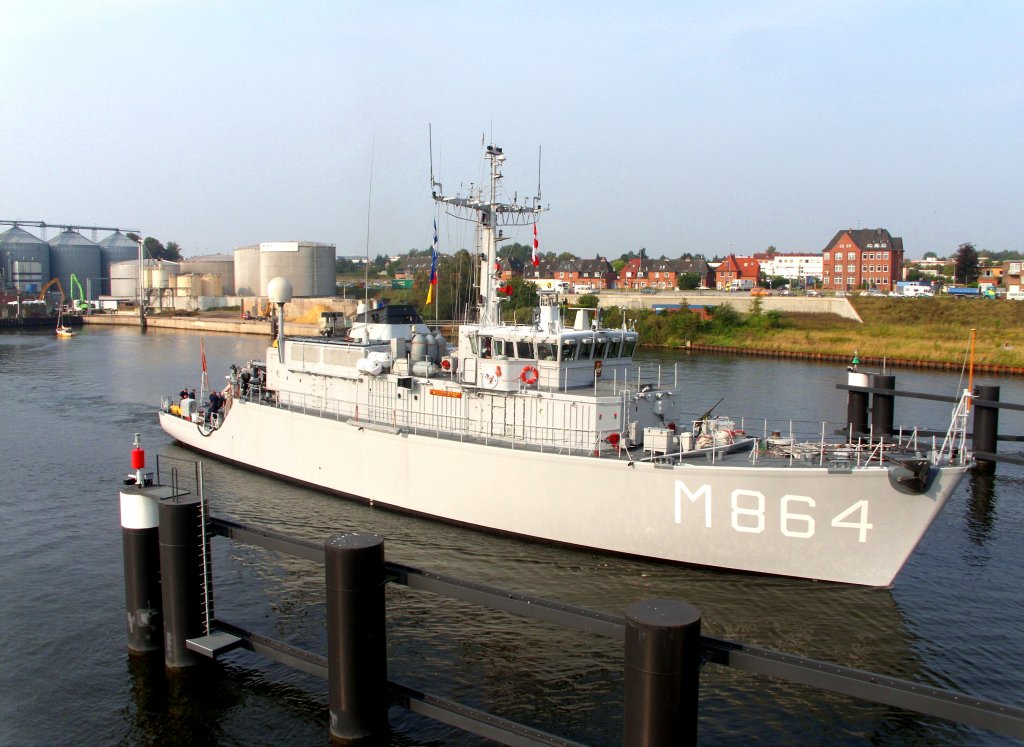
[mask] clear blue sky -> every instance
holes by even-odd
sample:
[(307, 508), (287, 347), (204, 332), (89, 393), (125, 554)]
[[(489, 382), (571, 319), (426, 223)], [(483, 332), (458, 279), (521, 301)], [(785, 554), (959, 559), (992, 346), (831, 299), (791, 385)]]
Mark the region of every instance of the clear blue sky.
[(1024, 250), (1024, 2), (576, 2), (556, 3), (292, 2), (148, 0), (0, 0), (0, 154), (0, 219), (125, 226), (182, 246), (187, 256), (263, 241), (295, 239), (332, 242), (345, 254), (372, 254), (428, 247), (434, 208), (429, 195), (428, 124), (432, 122), (436, 168), (448, 192), (480, 176), (483, 132), (508, 154), (505, 184), (522, 195), (535, 192), (538, 145), (543, 147), (542, 249), (613, 257), (642, 246), (652, 255), (749, 253), (774, 245), (781, 251), (819, 251), (841, 227), (884, 227), (903, 238), (909, 256), (952, 253), (960, 242), (973, 241), (981, 250)]

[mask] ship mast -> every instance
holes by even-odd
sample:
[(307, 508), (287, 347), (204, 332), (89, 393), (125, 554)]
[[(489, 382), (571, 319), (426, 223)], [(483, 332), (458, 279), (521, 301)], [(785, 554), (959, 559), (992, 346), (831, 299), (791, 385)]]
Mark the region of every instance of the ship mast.
[(508, 226), (531, 225), (546, 208), (541, 206), (539, 196), (528, 198), (521, 205), (516, 198), (511, 203), (499, 201), (499, 183), (502, 178), (501, 169), (505, 159), (502, 149), (492, 144), (486, 147), (485, 156), (489, 162), (489, 184), (485, 187), (470, 186), (468, 197), (448, 197), (443, 195), (442, 185), (432, 179), (433, 197), (436, 201), (445, 205), (447, 214), (460, 219), (474, 221), (477, 229), (477, 247), (479, 259), (479, 322), (484, 325), (501, 323), (498, 290), (501, 283), (500, 275), (497, 271), (497, 244), (504, 239), (502, 227)]

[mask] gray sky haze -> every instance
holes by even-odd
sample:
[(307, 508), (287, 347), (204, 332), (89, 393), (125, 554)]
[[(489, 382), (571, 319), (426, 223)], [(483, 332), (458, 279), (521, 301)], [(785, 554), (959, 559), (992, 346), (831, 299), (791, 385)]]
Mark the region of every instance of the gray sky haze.
[[(189, 257), (268, 240), (332, 241), (345, 254), (370, 255), (428, 247), (435, 208), (430, 198), (428, 124), (432, 125), (435, 171), (449, 193), (481, 177), (481, 135), (505, 149), (505, 186), (521, 196), (536, 192), (538, 147), (543, 147), (542, 198), (552, 209), (541, 218), (542, 249), (613, 257), (645, 246), (650, 255), (750, 253), (773, 245), (783, 252), (820, 251), (839, 228), (882, 227), (903, 238), (909, 257), (951, 253), (965, 240), (991, 251), (1024, 249), (1024, 1), (982, 2), (585, 2), (496, 4), (453, 2), (196, 2), (181, 0), (0, 0), (0, 139), (4, 176), (0, 183), (0, 219), (125, 226), (182, 246)], [(443, 251), (465, 246), (470, 234), (444, 222)], [(528, 228), (514, 238), (529, 243)]]

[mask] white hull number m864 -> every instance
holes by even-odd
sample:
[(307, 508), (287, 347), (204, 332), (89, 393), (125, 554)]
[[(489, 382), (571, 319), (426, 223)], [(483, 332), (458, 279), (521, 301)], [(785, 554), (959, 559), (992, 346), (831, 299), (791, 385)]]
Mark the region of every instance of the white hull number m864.
[[(730, 525), (733, 530), (741, 533), (760, 534), (767, 530), (768, 501), (762, 492), (745, 489), (733, 489), (730, 494)], [(811, 538), (816, 534), (816, 519), (812, 513), (805, 513), (817, 508), (816, 500), (807, 496), (787, 494), (779, 497), (778, 528), (782, 536), (796, 538)], [(713, 501), (711, 484), (703, 484), (693, 491), (683, 481), (675, 480), (675, 523), (683, 524), (684, 498), (691, 504), (703, 503), (704, 525), (706, 529), (712, 529)], [(831, 518), (830, 527), (859, 530), (859, 543), (867, 542), (868, 531), (874, 527), (868, 522), (869, 500), (863, 499), (856, 501)]]

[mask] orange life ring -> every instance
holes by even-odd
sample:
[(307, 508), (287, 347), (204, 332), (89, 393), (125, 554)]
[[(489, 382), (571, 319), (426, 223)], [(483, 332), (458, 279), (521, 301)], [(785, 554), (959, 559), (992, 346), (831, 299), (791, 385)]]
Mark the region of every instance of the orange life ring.
[(524, 367), (520, 376), (522, 382), (527, 385), (531, 385), (536, 384), (539, 378), (539, 373), (537, 368), (529, 364), (528, 366)]

